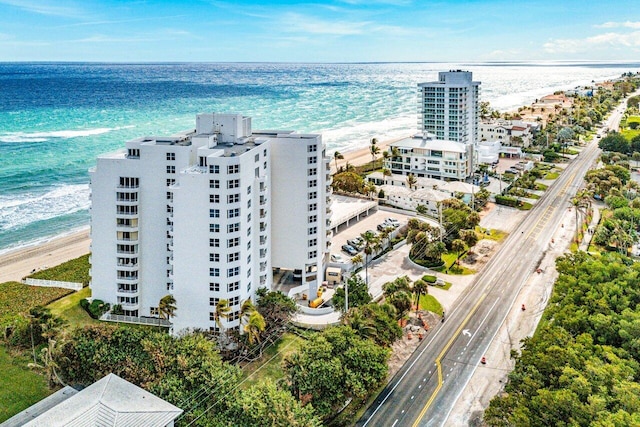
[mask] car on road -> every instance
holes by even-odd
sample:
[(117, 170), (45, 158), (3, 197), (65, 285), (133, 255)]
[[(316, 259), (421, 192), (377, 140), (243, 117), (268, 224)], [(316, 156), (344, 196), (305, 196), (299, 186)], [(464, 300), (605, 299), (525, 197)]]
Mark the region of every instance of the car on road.
[(358, 254), (358, 250), (357, 250), (352, 246), (348, 244), (344, 244), (346, 245), (342, 245), (341, 249), (345, 252), (351, 256), (354, 256)]

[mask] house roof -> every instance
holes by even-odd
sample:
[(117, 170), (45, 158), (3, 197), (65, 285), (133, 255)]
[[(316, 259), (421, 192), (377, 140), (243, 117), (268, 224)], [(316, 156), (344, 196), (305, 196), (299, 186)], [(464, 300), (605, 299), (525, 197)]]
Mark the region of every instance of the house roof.
[(469, 194), (480, 191), (480, 187), (474, 185), (459, 181), (450, 181), (442, 188), (452, 192), (457, 192)]
[(383, 190), (386, 195), (401, 196), (399, 197), (409, 196), (412, 192), (411, 190), (406, 187), (394, 185), (382, 185), (378, 187)]
[(452, 197), (443, 191), (426, 188), (425, 189), (421, 189), (414, 191), (410, 196), (415, 199), (433, 201), (438, 202), (449, 199)]
[(37, 416), (24, 425), (30, 427), (40, 426), (45, 427), (69, 426), (126, 427), (142, 426), (147, 427), (163, 427), (171, 423), (181, 414), (182, 410), (114, 374), (110, 374)]
[(523, 131), (527, 129), (524, 127), (518, 126), (514, 126), (510, 129), (518, 131)]

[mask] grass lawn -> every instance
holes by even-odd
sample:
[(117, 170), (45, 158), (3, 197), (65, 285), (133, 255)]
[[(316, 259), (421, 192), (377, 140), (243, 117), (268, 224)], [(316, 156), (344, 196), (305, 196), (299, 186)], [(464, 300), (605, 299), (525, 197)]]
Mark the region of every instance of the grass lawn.
[(62, 318), (72, 327), (83, 326), (92, 323), (99, 323), (99, 321), (92, 318), (89, 315), (79, 304), (80, 300), (91, 296), (91, 292), (90, 288), (86, 287), (81, 290), (58, 300), (52, 303), (47, 306), (53, 314)]
[(548, 186), (544, 184), (540, 183), (535, 183), (535, 190), (544, 191), (548, 189)]
[(443, 308), (436, 298), (431, 295), (421, 295), (419, 306), (421, 310), (425, 310), (430, 311), (436, 314), (442, 316)]
[(627, 140), (631, 140), (632, 139), (636, 136), (640, 135), (640, 129), (632, 130), (634, 129), (625, 129), (620, 132)]
[(451, 282), (446, 282), (445, 280), (445, 284), (443, 286), (437, 285), (435, 285), (436, 288), (445, 290), (449, 290), (451, 288), (452, 284)]
[(531, 199), (536, 200), (540, 198), (540, 196), (534, 193), (527, 193), (526, 198), (527, 198)]
[(288, 332), (283, 335), (281, 339), (266, 349), (261, 359), (243, 366), (242, 369), (245, 379), (250, 375), (252, 376), (243, 383), (244, 388), (248, 387), (269, 378), (275, 382), (285, 376), (282, 367), (282, 362), (285, 356), (298, 350), (305, 340), (297, 335)]
[(522, 205), (518, 207), (518, 209), (523, 210), (529, 210), (534, 206), (530, 203), (526, 202), (522, 202)]
[[(509, 234), (501, 230), (493, 229), (488, 230), (479, 226), (477, 225), (476, 230), (479, 234), (481, 239), (485, 239), (494, 241), (498, 242), (503, 240)], [(487, 230), (489, 233), (487, 235)]]
[(0, 284), (0, 326), (3, 322), (3, 319), (15, 315), (26, 313), (32, 308), (40, 305), (44, 306), (72, 292), (71, 290), (58, 288), (51, 288), (30, 286), (16, 282), (6, 282)]
[(544, 178), (543, 179), (549, 180), (553, 180), (558, 178), (559, 177), (559, 173), (555, 172), (551, 172), (547, 174), (546, 174)]
[(89, 271), (90, 267), (89, 262), (89, 254), (88, 254), (59, 265), (40, 271), (29, 276), (28, 277), (36, 279), (51, 280), (83, 283), (84, 285), (88, 285), (90, 280)]
[(457, 253), (447, 253), (441, 256), (446, 266), (449, 266), (449, 269), (442, 270), (445, 273), (449, 274), (462, 275), (466, 275), (473, 274), (476, 272), (470, 269), (463, 266), (458, 266), (454, 264), (457, 258)]
[(45, 378), (26, 367), (30, 359), (27, 357), (13, 357), (9, 355), (6, 348), (0, 344), (0, 423), (28, 407), (47, 396), (51, 393), (47, 386)]

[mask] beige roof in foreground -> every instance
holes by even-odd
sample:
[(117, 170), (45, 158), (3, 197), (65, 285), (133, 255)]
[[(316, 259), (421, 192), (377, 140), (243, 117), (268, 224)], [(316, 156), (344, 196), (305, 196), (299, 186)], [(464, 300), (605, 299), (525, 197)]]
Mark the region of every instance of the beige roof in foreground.
[(459, 181), (451, 181), (446, 184), (446, 190), (453, 192), (459, 192), (469, 194), (481, 191), (480, 190), (480, 187), (475, 185)]
[(182, 413), (182, 410), (114, 374), (110, 374), (105, 377), (53, 407), (25, 425), (31, 427), (37, 426), (48, 427), (68, 426), (117, 427), (163, 427), (169, 424)]

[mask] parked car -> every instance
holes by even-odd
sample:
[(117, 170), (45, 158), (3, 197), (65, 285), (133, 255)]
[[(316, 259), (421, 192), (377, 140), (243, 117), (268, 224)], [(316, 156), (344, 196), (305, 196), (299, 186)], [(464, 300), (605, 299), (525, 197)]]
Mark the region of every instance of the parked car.
[(359, 238), (352, 238), (354, 239), (347, 240), (347, 244), (358, 250), (358, 251), (362, 249), (363, 243), (361, 239)]
[(301, 281), (302, 279), (302, 270), (300, 269), (295, 269), (293, 272), (293, 280), (296, 281)]
[(351, 256), (353, 256), (357, 255), (358, 251), (352, 246), (348, 244), (346, 244), (341, 247), (342, 250)]
[(378, 224), (377, 228), (379, 231), (383, 231), (388, 228), (392, 228), (394, 226), (388, 223), (384, 222), (380, 224)]
[(331, 254), (330, 258), (332, 263), (333, 262), (340, 263), (344, 261), (344, 260), (341, 255), (337, 254)]
[(391, 225), (395, 227), (397, 227), (400, 225), (400, 221), (394, 218), (387, 218), (384, 222)]

